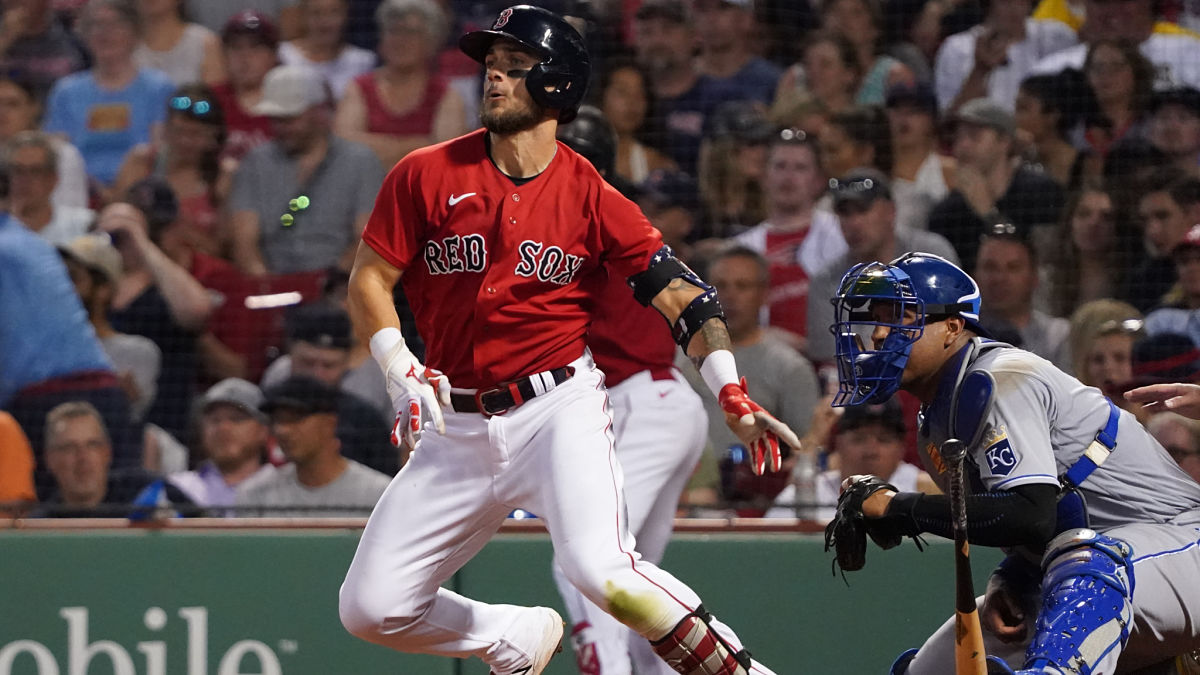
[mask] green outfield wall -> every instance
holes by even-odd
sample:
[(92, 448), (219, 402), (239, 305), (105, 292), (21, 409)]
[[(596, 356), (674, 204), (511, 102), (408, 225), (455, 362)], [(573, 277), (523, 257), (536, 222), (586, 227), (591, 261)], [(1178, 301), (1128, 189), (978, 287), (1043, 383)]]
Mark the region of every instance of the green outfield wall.
[[(101, 530), (69, 533), (12, 531), (0, 534), (0, 675), (487, 675), (482, 663), (401, 655), (357, 641), (344, 633), (337, 619), (336, 595), (359, 534), (358, 530), (193, 531)], [(714, 612), (736, 628), (759, 659), (783, 675), (883, 674), (896, 653), (917, 643), (950, 614), (953, 604), (953, 565), (951, 545), (936, 541), (922, 554), (909, 543), (886, 553), (871, 547), (867, 569), (848, 576), (849, 586), (831, 573), (830, 558), (814, 534), (680, 534), (669, 548), (664, 566), (694, 587)], [(452, 581), (455, 591), (488, 601), (561, 607), (549, 574), (551, 551), (546, 535), (500, 535)], [(977, 549), (976, 574), (979, 590), (998, 553)], [(546, 671), (551, 675), (574, 674), (573, 657), (565, 653)]]

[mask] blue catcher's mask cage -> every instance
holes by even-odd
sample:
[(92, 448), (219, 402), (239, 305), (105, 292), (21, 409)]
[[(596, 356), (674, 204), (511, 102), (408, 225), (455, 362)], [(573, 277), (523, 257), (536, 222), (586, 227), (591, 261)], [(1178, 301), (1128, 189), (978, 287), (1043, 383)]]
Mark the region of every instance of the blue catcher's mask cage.
[[(913, 344), (922, 335), (925, 321), (925, 303), (916, 296), (910, 277), (901, 269), (879, 262), (859, 264), (849, 270), (843, 278), (833, 302), (835, 306), (835, 323), (830, 327), (835, 336), (838, 389), (831, 404), (835, 407), (883, 403), (897, 391)], [(878, 348), (868, 350), (859, 332), (872, 333), (878, 326), (890, 330)], [(917, 317), (912, 324), (904, 324), (904, 317), (911, 312)], [(888, 309), (875, 309), (877, 303), (887, 303)]]

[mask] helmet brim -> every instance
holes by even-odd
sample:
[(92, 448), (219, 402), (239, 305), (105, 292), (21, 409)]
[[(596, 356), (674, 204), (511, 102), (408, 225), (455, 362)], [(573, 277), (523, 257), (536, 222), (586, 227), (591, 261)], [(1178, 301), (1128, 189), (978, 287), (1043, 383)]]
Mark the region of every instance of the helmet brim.
[(478, 63), (484, 64), (487, 53), (493, 43), (500, 39), (507, 39), (519, 44), (541, 59), (545, 59), (546, 55), (543, 49), (517, 37), (510, 33), (503, 31), (489, 29), (472, 31), (465, 34), (460, 38), (459, 43), (460, 50)]

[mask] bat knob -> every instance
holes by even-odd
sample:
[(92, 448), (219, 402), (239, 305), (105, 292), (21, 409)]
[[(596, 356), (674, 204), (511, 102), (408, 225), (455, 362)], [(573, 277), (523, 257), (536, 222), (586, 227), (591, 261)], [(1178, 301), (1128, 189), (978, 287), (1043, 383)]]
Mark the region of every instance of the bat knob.
[(964, 459), (966, 452), (966, 445), (960, 440), (955, 438), (951, 438), (946, 440), (942, 443), (940, 451), (942, 456), (946, 461), (954, 463), (960, 462)]

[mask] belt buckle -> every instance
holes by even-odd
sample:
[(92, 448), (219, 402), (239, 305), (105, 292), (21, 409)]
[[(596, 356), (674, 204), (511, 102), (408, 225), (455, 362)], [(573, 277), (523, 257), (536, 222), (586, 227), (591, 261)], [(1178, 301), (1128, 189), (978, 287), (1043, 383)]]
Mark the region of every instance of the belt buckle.
[(493, 411), (490, 406), (485, 403), (484, 398), (490, 395), (506, 392), (507, 387), (503, 386), (497, 386), (484, 390), (479, 390), (474, 394), (475, 401), (481, 413), (485, 418), (504, 414), (510, 410), (512, 406)]

